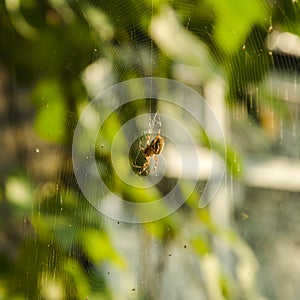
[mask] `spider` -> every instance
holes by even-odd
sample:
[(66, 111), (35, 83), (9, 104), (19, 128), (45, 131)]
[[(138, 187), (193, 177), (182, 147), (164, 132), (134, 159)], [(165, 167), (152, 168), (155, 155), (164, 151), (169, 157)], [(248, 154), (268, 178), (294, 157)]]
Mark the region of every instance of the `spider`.
[[(141, 152), (144, 157), (145, 161), (142, 166), (135, 165), (133, 166), (139, 169), (140, 169), (139, 174), (141, 174), (145, 172), (145, 170), (149, 167), (151, 160), (152, 156), (155, 161), (155, 165), (153, 171), (155, 171), (158, 165), (158, 160), (157, 155), (159, 155), (163, 150), (165, 142), (163, 138), (162, 138), (160, 134), (161, 130), (161, 121), (159, 117), (158, 118), (158, 113), (157, 111), (154, 117), (155, 118), (149, 120), (149, 131), (147, 135), (146, 147), (140, 147)], [(154, 123), (157, 117), (158, 121), (158, 130), (156, 135), (154, 139), (151, 141), (151, 127), (153, 128)]]

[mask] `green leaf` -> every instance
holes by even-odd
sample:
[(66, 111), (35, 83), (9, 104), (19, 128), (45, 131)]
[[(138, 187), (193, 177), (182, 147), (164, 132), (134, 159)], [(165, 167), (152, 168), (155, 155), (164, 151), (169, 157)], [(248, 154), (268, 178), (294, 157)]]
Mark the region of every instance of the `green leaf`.
[(35, 127), (37, 132), (40, 136), (46, 140), (54, 142), (62, 141), (64, 134), (66, 114), (66, 100), (61, 87), (57, 79), (47, 79), (41, 81), (37, 86), (33, 93), (33, 99), (37, 105), (38, 109), (35, 122)]
[(87, 277), (83, 269), (77, 261), (71, 258), (70, 258), (64, 262), (64, 271), (70, 275), (74, 281), (77, 289), (78, 295), (80, 299), (85, 299), (86, 295), (90, 294), (90, 288), (89, 283), (87, 279)]
[(240, 48), (241, 48), (245, 41), (253, 26), (259, 24), (261, 25), (268, 21), (268, 10), (265, 1), (257, 0), (245, 0), (241, 1), (229, 0), (226, 1), (222, 0), (210, 0), (209, 3), (213, 4), (216, 12), (216, 18), (217, 18), (214, 35), (220, 47), (228, 54), (232, 54)]
[(107, 260), (119, 267), (124, 267), (124, 262), (122, 258), (116, 253), (109, 238), (106, 234), (95, 229), (85, 229), (82, 234), (83, 239), (80, 241), (84, 243), (83, 246), (88, 257), (92, 262), (97, 263), (103, 260)]

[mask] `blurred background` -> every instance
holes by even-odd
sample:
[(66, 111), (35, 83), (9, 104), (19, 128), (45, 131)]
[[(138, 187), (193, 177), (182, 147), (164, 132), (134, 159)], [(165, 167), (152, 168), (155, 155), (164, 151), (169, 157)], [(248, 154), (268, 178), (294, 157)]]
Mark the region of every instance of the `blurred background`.
[[(263, 300), (300, 299), (300, 219), (300, 112), (299, 108), (300, 90), (300, 8), (297, 0), (266, 1), (262, 0), (227, 1), (219, 0), (98, 0), (2, 0), (0, 4), (0, 117), (1, 152), (0, 161), (0, 299), (20, 300), (27, 299), (61, 300), (66, 299), (136, 299)], [(226, 176), (214, 199), (204, 208), (199, 208), (199, 200), (208, 177), (211, 164), (209, 152), (213, 147), (204, 141), (215, 139), (204, 134), (183, 111), (158, 99), (137, 101), (124, 106), (111, 116), (101, 131), (105, 142), (94, 149), (102, 178), (112, 191), (132, 202), (153, 201), (168, 192), (178, 180), (177, 156), (164, 155), (168, 167), (161, 184), (157, 183), (152, 189), (133, 190), (116, 175), (109, 150), (115, 135), (124, 123), (142, 113), (168, 114), (186, 127), (198, 145), (202, 163), (199, 174), (191, 174), (180, 186), (183, 196), (192, 179), (197, 181), (197, 187), (178, 210), (163, 219), (142, 224), (125, 223), (105, 217), (86, 200), (77, 184), (72, 168), (72, 141), (74, 129), (83, 110), (95, 96), (118, 82), (148, 76), (170, 78), (191, 87), (204, 97), (213, 109), (224, 132), (227, 147), (214, 146), (226, 163)], [(123, 170), (132, 173), (127, 155)], [(202, 111), (200, 102), (193, 111)]]

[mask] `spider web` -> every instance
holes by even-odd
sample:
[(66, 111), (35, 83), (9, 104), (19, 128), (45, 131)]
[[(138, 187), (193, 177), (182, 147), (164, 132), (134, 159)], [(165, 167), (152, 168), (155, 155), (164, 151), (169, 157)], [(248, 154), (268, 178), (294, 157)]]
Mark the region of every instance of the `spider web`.
[[(92, 43), (82, 57), (80, 44), (85, 43), (87, 31), (78, 32), (78, 49), (74, 48), (65, 67), (68, 74), (81, 80), (90, 100), (117, 83), (140, 77), (160, 77), (171, 78), (192, 87), (206, 99), (212, 107), (225, 133), (227, 146), (227, 178), (209, 208), (201, 211), (198, 206), (198, 194), (193, 194), (179, 210), (159, 222), (138, 225), (124, 224), (101, 215), (83, 198), (69, 165), (64, 160), (71, 159), (62, 143), (56, 148), (57, 154), (61, 158), (56, 186), (48, 183), (49, 190), (56, 195), (52, 198), (43, 190), (54, 202), (40, 201), (33, 223), (38, 234), (42, 234), (47, 221), (51, 228), (48, 248), (40, 241), (32, 244), (47, 259), (38, 276), (41, 288), (37, 296), (49, 299), (58, 292), (58, 299), (78, 299), (84, 295), (89, 299), (212, 299), (240, 299), (298, 299), (300, 292), (296, 284), (292, 288), (287, 282), (296, 283), (300, 270), (296, 267), (288, 269), (285, 265), (294, 265), (298, 229), (295, 213), (299, 208), (296, 201), (299, 190), (300, 125), (299, 118), (299, 60), (300, 54), (299, 21), (299, 6), (297, 1), (272, 1), (262, 4), (254, 0), (253, 5), (262, 8), (264, 15), (256, 23), (256, 15), (238, 15), (237, 3), (229, 1), (228, 7), (220, 1), (170, 1), (164, 5), (157, 1), (78, 1), (72, 8), (86, 23)], [(157, 112), (171, 115), (187, 128), (200, 147), (207, 149), (205, 132), (190, 115), (174, 106), (165, 104), (161, 99), (154, 97), (127, 104), (111, 115), (100, 131), (95, 152), (99, 162), (98, 168), (112, 190), (138, 202), (147, 194), (139, 189), (135, 191), (115, 180), (106, 146), (112, 141), (124, 124), (139, 115), (145, 114), (144, 121), (134, 123), (133, 129), (140, 137), (148, 134), (148, 118)], [(57, 111), (65, 111), (66, 117), (63, 123), (71, 138), (75, 122), (90, 101), (79, 99), (74, 110), (57, 105)], [(157, 183), (147, 201), (155, 200), (161, 195), (156, 193), (164, 187), (172, 190), (177, 175), (175, 167), (174, 176), (168, 175), (163, 183)], [(130, 169), (129, 153), (118, 156), (118, 165)], [(78, 289), (77, 293), (67, 286), (67, 292), (59, 292), (61, 287), (57, 282), (73, 284)], [(123, 149), (127, 137), (119, 133), (118, 149)], [(203, 191), (206, 178), (197, 183), (196, 192)], [(19, 277), (28, 279), (29, 265)], [(178, 134), (178, 144), (187, 143), (183, 136)], [(229, 21), (222, 11), (234, 17), (236, 22)], [(151, 124), (151, 133), (157, 133), (157, 124)], [(171, 125), (162, 121), (162, 132)], [(63, 279), (54, 279), (63, 268)], [(29, 263), (36, 267), (35, 258), (30, 256)], [(25, 250), (33, 249), (28, 241)], [(67, 218), (61, 211), (70, 211)], [(259, 273), (260, 287), (255, 280)], [(189, 184), (187, 179), (182, 194)], [(270, 256), (270, 249), (275, 249), (274, 254)], [(273, 233), (272, 223), (278, 231)], [(74, 224), (70, 216), (77, 218)], [(138, 174), (131, 173), (140, 180)], [(233, 223), (239, 224), (235, 230)], [(55, 211), (48, 215), (49, 209)]]
[[(298, 54), (288, 47), (281, 48), (280, 41), (285, 31), (291, 29), (289, 25), (296, 20), (289, 20), (285, 12), (287, 3), (274, 3), (270, 6), (269, 21), (263, 25), (254, 26), (249, 32), (247, 39), (241, 43), (239, 52), (232, 55), (232, 59), (226, 61), (224, 67), (228, 75), (229, 89), (226, 99), (231, 109), (226, 109), (225, 117), (233, 133), (229, 143), (232, 147), (233, 155), (233, 165), (237, 164), (231, 170), (227, 188), (232, 196), (236, 198), (235, 178), (241, 170), (239, 155), (244, 151), (248, 154), (249, 164), (254, 166), (259, 163), (252, 157), (259, 153), (263, 157), (268, 157), (270, 152), (280, 159), (284, 158), (299, 159), (298, 108), (292, 95), (296, 93), (298, 87), (297, 58)], [(143, 36), (138, 25), (132, 22), (136, 16), (144, 14), (145, 4), (136, 5), (132, 2), (120, 4), (119, 9), (103, 7), (97, 2), (91, 3), (109, 14), (113, 11), (114, 26), (126, 26), (130, 32), (130, 37), (123, 39), (116, 33), (117, 46), (109, 68), (112, 74), (118, 74), (118, 78), (113, 79), (110, 73), (107, 77), (112, 81), (98, 84), (100, 90), (119, 81), (125, 80), (136, 66), (136, 61), (140, 68), (135, 74), (139, 76), (160, 75), (159, 69), (165, 58), (160, 61), (157, 45), (161, 45), (158, 37), (154, 35), (153, 39)], [(227, 26), (218, 24), (214, 10), (207, 8), (206, 17), (202, 18), (201, 13), (201, 7), (203, 3), (179, 1), (171, 3), (171, 7), (175, 10), (182, 26), (202, 41), (210, 45), (212, 56), (219, 62), (223, 62), (227, 49), (221, 48), (214, 34), (217, 26)], [(173, 67), (172, 74), (175, 78), (201, 90), (206, 87), (200, 83), (204, 79), (185, 59), (172, 52), (167, 46), (163, 45), (171, 57), (178, 60)], [(247, 184), (265, 188), (274, 188), (275, 183), (266, 182), (262, 176), (254, 178), (249, 176)], [(145, 285), (153, 284), (153, 279), (145, 282), (143, 277), (151, 277), (152, 271), (146, 271), (141, 267), (144, 263), (145, 257), (141, 257), (137, 266), (141, 275), (136, 278)], [(167, 271), (161, 273), (163, 280), (162, 296), (170, 297), (170, 291), (175, 287), (168, 284)], [(281, 17), (286, 20), (285, 28), (276, 28), (277, 20)], [(156, 112), (158, 103), (154, 100), (149, 106), (149, 113)], [(146, 9), (153, 20), (153, 1)], [(209, 62), (199, 62), (198, 68), (204, 70)], [(121, 12), (130, 17), (131, 23), (126, 18), (122, 24)], [(292, 188), (284, 185), (289, 183), (280, 183), (284, 191)], [(244, 140), (246, 131), (250, 141)], [(183, 292), (179, 287), (176, 291), (179, 295)], [(83, 8), (84, 16), (90, 21)], [(298, 37), (290, 35), (291, 40)], [(283, 85), (275, 84), (284, 81)], [(147, 246), (142, 245), (141, 251)], [(239, 30), (238, 25), (233, 30)], [(266, 286), (265, 293), (269, 293)], [(293, 44), (292, 40), (286, 43)], [(156, 247), (154, 242), (151, 247)], [(250, 169), (255, 172), (255, 168)]]

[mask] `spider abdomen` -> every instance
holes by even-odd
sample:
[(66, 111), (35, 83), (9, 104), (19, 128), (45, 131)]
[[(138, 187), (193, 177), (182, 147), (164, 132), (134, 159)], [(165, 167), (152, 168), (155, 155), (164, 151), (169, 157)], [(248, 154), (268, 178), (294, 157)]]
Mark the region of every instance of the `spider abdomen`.
[(164, 140), (160, 135), (156, 135), (158, 136), (151, 142), (153, 142), (154, 154), (160, 154), (162, 151), (164, 147)]
[(146, 158), (151, 156), (160, 154), (162, 152), (164, 145), (164, 139), (159, 135), (157, 135), (151, 142), (149, 146), (144, 150), (144, 155)]

